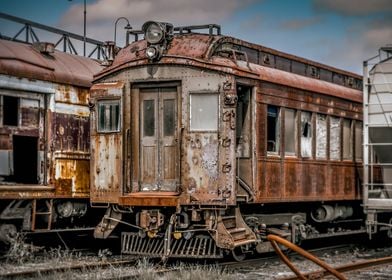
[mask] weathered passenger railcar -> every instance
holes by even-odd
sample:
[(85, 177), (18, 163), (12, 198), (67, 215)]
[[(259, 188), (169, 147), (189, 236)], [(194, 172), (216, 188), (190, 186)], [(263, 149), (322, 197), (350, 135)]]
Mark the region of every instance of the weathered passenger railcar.
[(63, 228), (73, 221), (77, 227), (84, 225), (77, 222), (87, 216), (89, 204), (89, 109), (88, 105), (89, 89), (94, 74), (103, 69), (98, 62), (90, 59), (55, 51), (53, 45), (48, 43), (38, 43), (30, 45), (0, 39), (0, 229), (1, 240), (7, 240), (9, 235), (18, 230), (33, 231), (45, 231)]
[[(95, 237), (106, 238), (118, 224), (122, 223), (122, 252), (150, 256), (168, 255), (179, 257), (221, 257), (226, 251), (232, 251), (237, 257), (254, 250), (261, 252), (271, 249), (265, 239), (267, 232), (275, 233), (295, 241), (311, 238), (364, 231), (358, 221), (363, 216), (360, 207), (360, 194), (362, 150), (362, 85), (361, 76), (220, 34), (220, 27), (215, 25), (173, 28), (169, 23), (147, 22), (143, 27), (144, 39), (133, 43), (120, 51), (112, 65), (95, 76), (95, 82), (91, 90), (91, 143), (92, 151), (91, 174), (91, 201), (113, 204), (95, 231)], [(209, 29), (208, 34), (193, 33), (200, 28)]]

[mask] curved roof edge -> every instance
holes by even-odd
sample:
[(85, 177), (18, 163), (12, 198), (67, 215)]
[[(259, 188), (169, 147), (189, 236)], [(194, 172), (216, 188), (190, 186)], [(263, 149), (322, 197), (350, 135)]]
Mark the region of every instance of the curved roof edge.
[(55, 50), (54, 53), (48, 54), (41, 53), (34, 49), (32, 45), (16, 42), (4, 40), (0, 40), (0, 74), (4, 74), (13, 76), (48, 81), (84, 87), (90, 87), (92, 84), (93, 76), (103, 69), (99, 62), (89, 58), (73, 55)]

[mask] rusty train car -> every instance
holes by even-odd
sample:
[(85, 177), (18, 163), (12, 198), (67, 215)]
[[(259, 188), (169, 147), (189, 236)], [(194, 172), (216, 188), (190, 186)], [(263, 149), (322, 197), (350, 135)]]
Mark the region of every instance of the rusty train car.
[[(151, 21), (144, 24), (141, 33), (145, 39), (133, 42), (120, 51), (111, 65), (96, 75), (91, 90), (91, 202), (112, 204), (94, 232), (96, 238), (106, 238), (112, 234), (121, 233), (121, 249), (123, 253), (152, 256), (219, 258), (230, 252), (239, 260), (248, 253), (269, 251), (271, 247), (266, 240), (267, 233), (274, 233), (296, 242), (309, 239), (365, 232), (361, 204), (362, 152), (362, 76), (231, 37), (221, 35), (219, 25), (177, 27), (164, 23)], [(196, 32), (203, 27), (208, 31), (204, 34)]]
[(90, 146), (88, 97), (93, 75), (103, 69), (99, 62), (90, 59), (55, 51), (53, 44), (46, 43), (24, 44), (0, 39), (0, 239), (5, 242), (18, 231), (35, 232), (43, 232), (73, 228), (85, 227), (87, 219), (93, 220), (90, 214), (89, 190)]

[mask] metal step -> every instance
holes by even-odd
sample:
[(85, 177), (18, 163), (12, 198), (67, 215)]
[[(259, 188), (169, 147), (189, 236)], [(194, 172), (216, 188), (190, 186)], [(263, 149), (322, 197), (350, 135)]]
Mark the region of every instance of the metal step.
[[(223, 251), (215, 245), (215, 241), (211, 237), (202, 235), (197, 235), (186, 241), (184, 238), (178, 239), (172, 239), (170, 253), (169, 257), (180, 258), (205, 258), (214, 259), (223, 258)], [(122, 239), (121, 246), (121, 253), (126, 254), (142, 256), (153, 258), (164, 257), (164, 238), (141, 238), (138, 233), (132, 232), (122, 232), (121, 239)]]
[(245, 228), (234, 228), (232, 229), (228, 229), (229, 234), (232, 236), (234, 241), (236, 241), (242, 239), (246, 239), (248, 236), (247, 232)]

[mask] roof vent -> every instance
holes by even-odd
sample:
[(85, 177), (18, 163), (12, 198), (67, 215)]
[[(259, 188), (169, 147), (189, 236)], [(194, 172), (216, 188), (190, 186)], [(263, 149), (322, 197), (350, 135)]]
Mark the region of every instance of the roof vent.
[(36, 42), (34, 43), (33, 44), (33, 48), (39, 52), (43, 54), (50, 54), (54, 53), (54, 51), (55, 47), (53, 43), (45, 42)]

